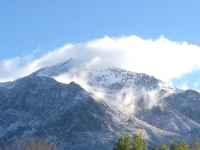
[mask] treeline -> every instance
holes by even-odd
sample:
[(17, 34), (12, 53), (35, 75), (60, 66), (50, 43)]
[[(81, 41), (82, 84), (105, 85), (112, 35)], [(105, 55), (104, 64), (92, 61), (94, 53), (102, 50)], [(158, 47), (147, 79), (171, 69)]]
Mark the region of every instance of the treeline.
[[(141, 134), (136, 134), (133, 138), (129, 136), (122, 136), (119, 140), (115, 145), (113, 149), (114, 150), (149, 150), (147, 149), (156, 150), (200, 150), (200, 143), (198, 138), (196, 138), (193, 144), (194, 145), (189, 146), (189, 144), (184, 140), (179, 141), (179, 143), (174, 137), (171, 143), (167, 146), (168, 145), (163, 144), (159, 146), (151, 148), (149, 147), (148, 146), (145, 140), (143, 139)], [(55, 145), (57, 144), (49, 143), (48, 143), (43, 140), (37, 139), (26, 141), (28, 140), (16, 140), (16, 143), (10, 147), (9, 145), (5, 144), (3, 148), (3, 150), (62, 150)], [(0, 150), (2, 150), (1, 147)]]
[(44, 142), (46, 141), (39, 139), (28, 140), (24, 139), (20, 140), (16, 139), (16, 142), (11, 146), (9, 146), (9, 145), (5, 143), (3, 147), (0, 148), (0, 150), (62, 150), (56, 146), (56, 144)]
[(172, 141), (168, 146), (164, 144), (161, 145), (156, 147), (150, 148), (148, 148), (148, 146), (145, 140), (143, 139), (141, 134), (137, 134), (132, 138), (129, 136), (122, 136), (116, 144), (113, 149), (114, 150), (145, 150), (149, 149), (156, 150), (200, 150), (200, 143), (198, 138), (196, 138), (192, 146), (189, 146), (189, 145), (186, 141), (182, 139), (182, 140), (178, 142), (174, 137)]

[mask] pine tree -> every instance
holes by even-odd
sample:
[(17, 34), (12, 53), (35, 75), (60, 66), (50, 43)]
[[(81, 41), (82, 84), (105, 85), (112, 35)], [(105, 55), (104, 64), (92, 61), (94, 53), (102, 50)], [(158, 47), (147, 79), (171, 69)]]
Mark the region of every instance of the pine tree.
[(142, 139), (142, 135), (140, 134), (136, 134), (134, 138), (133, 139), (132, 143), (133, 147), (133, 150), (147, 150), (147, 146), (146, 142)]
[(168, 150), (169, 149), (166, 145), (162, 144), (159, 148), (159, 150)]
[(142, 135), (140, 134), (136, 134), (133, 139), (129, 136), (122, 136), (119, 140), (118, 142), (113, 149), (114, 150), (147, 150), (147, 142), (146, 144), (145, 140), (142, 139)]
[(174, 136), (173, 139), (171, 140), (173, 140), (171, 144), (170, 145), (170, 150), (178, 150), (178, 144)]
[(132, 143), (132, 138), (129, 136), (122, 136), (119, 140), (119, 141), (115, 146), (113, 149), (114, 150), (131, 150), (132, 148), (131, 141)]
[(169, 149), (165, 144), (161, 144), (163, 145), (157, 147), (153, 147), (152, 150), (169, 150)]
[(188, 144), (185, 140), (181, 140), (180, 144), (178, 145), (178, 149), (181, 150), (190, 150), (190, 148)]
[(192, 148), (194, 150), (200, 150), (200, 143), (198, 137), (197, 139), (196, 137), (195, 142)]

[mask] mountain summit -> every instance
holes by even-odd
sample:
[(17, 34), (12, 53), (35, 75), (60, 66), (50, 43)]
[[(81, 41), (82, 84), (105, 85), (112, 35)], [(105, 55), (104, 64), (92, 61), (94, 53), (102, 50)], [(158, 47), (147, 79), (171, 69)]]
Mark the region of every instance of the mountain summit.
[(168, 85), (155, 77), (144, 74), (132, 72), (117, 68), (95, 69), (89, 69), (85, 67), (80, 68), (74, 67), (74, 60), (71, 59), (60, 64), (43, 68), (35, 72), (28, 76), (9, 83), (0, 83), (0, 145), (4, 145), (1, 141), (12, 143), (15, 137), (21, 138), (26, 137), (32, 138), (37, 137), (54, 142), (65, 149), (103, 149), (101, 150), (111, 149), (121, 135), (133, 135), (140, 132), (150, 145), (155, 145), (159, 143), (170, 142), (172, 136), (176, 136), (179, 139), (183, 138), (190, 142), (200, 135), (200, 118), (198, 114), (200, 113), (200, 93), (190, 90), (184, 91)]

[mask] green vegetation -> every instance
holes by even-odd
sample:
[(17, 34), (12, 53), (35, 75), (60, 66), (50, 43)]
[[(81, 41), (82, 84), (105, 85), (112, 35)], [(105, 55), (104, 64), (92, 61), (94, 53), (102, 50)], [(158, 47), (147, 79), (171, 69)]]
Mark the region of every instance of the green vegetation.
[[(132, 138), (129, 136), (122, 136), (116, 144), (113, 149), (114, 150), (147, 150), (148, 148), (147, 144), (146, 144), (145, 140), (142, 139), (142, 135), (141, 134), (137, 134)], [(161, 145), (156, 147), (152, 148), (152, 150), (200, 150), (200, 143), (198, 138), (196, 138), (194, 144), (190, 147), (188, 143), (184, 140), (183, 139), (179, 142), (178, 143), (174, 137), (172, 141), (168, 146), (164, 144)]]
[(146, 142), (142, 139), (142, 135), (140, 134), (136, 134), (134, 138), (132, 138), (129, 136), (122, 136), (119, 140), (119, 141), (115, 146), (113, 149), (114, 150), (147, 150), (147, 146)]
[[(24, 139), (22, 140), (16, 140), (16, 142), (12, 147), (6, 144), (4, 144), (4, 148), (2, 149), (7, 150), (58, 150), (57, 146), (54, 144), (50, 143), (46, 143), (44, 140), (36, 139), (28, 141)], [(2, 150), (1, 147), (0, 150)]]
[[(0, 150), (62, 150), (60, 148), (56, 148), (58, 147), (54, 144), (45, 142), (44, 140), (36, 139), (31, 140), (27, 140), (23, 139), (24, 140), (16, 140), (16, 142), (11, 146), (4, 144), (4, 145), (3, 149), (0, 148)], [(148, 148), (146, 141), (143, 139), (141, 134), (136, 134), (133, 138), (129, 136), (122, 136), (116, 144), (113, 149), (114, 150), (147, 150)], [(171, 143), (168, 146), (164, 144), (161, 145), (156, 147), (153, 147), (152, 150), (200, 150), (200, 143), (198, 138), (196, 138), (193, 145), (191, 146), (184, 140), (183, 139), (179, 142), (174, 138), (173, 138)]]

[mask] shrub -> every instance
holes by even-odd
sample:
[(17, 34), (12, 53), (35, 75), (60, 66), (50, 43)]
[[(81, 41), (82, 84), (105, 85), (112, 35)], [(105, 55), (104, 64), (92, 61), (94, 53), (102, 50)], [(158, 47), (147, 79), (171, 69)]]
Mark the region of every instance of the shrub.
[(142, 139), (142, 135), (141, 134), (137, 134), (133, 137), (135, 138), (131, 138), (130, 136), (122, 136), (119, 140), (117, 144), (116, 142), (115, 148), (114, 146), (113, 150), (147, 150), (147, 146), (146, 142)]
[[(4, 144), (4, 148), (2, 149), (9, 150), (58, 150), (57, 146), (54, 144), (45, 142), (44, 140), (39, 139), (35, 139), (27, 141), (26, 139), (20, 140), (16, 139), (16, 143), (14, 145), (10, 146), (6, 144)], [(1, 147), (0, 150), (2, 150)]]

